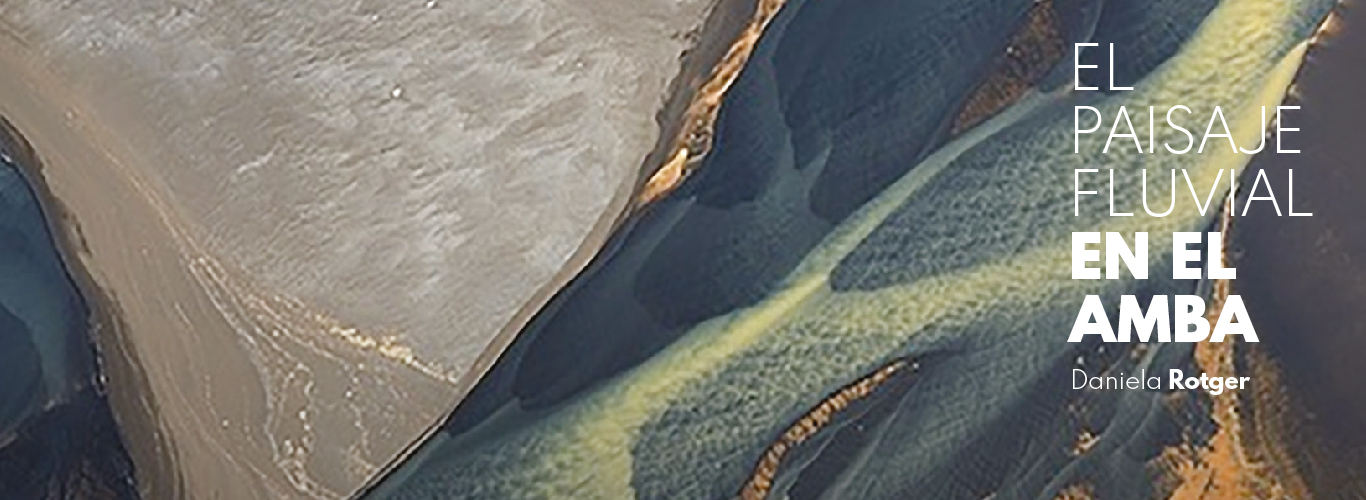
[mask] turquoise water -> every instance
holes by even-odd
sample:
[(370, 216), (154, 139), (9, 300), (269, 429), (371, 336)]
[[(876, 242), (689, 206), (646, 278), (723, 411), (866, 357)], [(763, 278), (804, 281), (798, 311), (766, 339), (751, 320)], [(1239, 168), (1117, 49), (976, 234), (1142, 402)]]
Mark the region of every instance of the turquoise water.
[(33, 499), (57, 492), (59, 498), (135, 498), (131, 462), (122, 446), (112, 414), (99, 387), (94, 350), (87, 336), (88, 309), (65, 269), (48, 230), (36, 196), (6, 151), (0, 151), (0, 250), (0, 499)]

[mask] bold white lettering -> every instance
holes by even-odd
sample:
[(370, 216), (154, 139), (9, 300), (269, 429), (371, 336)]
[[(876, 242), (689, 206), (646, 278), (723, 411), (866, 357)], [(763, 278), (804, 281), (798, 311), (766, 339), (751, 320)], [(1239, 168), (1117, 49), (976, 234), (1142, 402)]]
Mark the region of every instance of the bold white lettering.
[(1151, 341), (1153, 328), (1157, 327), (1157, 341), (1162, 342), (1171, 342), (1171, 332), (1168, 308), (1168, 297), (1164, 295), (1153, 296), (1148, 307), (1146, 314), (1142, 312), (1135, 296), (1131, 295), (1123, 295), (1121, 299), (1119, 322), (1118, 341), (1123, 342), (1129, 342), (1131, 338), (1131, 331), (1136, 331), (1138, 340), (1144, 342)]
[[(1258, 339), (1243, 302), (1239, 295), (1228, 295), (1225, 300), (1210, 341), (1215, 342), (1222, 342), (1227, 335), (1242, 335), (1244, 340), (1248, 342), (1258, 342)], [(1236, 318), (1237, 323), (1233, 322)]]
[[(1099, 298), (1097, 295), (1087, 295), (1080, 310), (1076, 321), (1067, 342), (1081, 342), (1084, 336), (1092, 334), (1100, 335), (1104, 342), (1115, 342), (1114, 332)], [(1094, 317), (1095, 321), (1091, 321)]]
[(1087, 268), (1086, 263), (1099, 260), (1101, 251), (1093, 249), (1087, 249), (1087, 244), (1100, 244), (1100, 232), (1072, 232), (1072, 279), (1100, 279), (1100, 268)]
[(1190, 262), (1199, 262), (1200, 254), (1198, 250), (1189, 249), (1187, 245), (1200, 243), (1202, 233), (1194, 232), (1173, 232), (1173, 279), (1201, 279), (1201, 273), (1199, 268), (1190, 268), (1185, 265)]
[(1135, 250), (1131, 250), (1125, 242), (1121, 234), (1116, 232), (1106, 232), (1106, 279), (1119, 279), (1119, 262), (1122, 258), (1125, 265), (1135, 279), (1147, 279), (1147, 232), (1135, 232)]
[(1179, 342), (1197, 342), (1206, 339), (1209, 335), (1210, 326), (1207, 320), (1203, 317), (1205, 306), (1203, 299), (1199, 296), (1193, 295), (1176, 295), (1174, 302), (1175, 340)]
[(1236, 279), (1236, 268), (1225, 268), (1222, 247), (1223, 239), (1220, 232), (1209, 232), (1206, 246), (1207, 250), (1207, 266), (1209, 279)]

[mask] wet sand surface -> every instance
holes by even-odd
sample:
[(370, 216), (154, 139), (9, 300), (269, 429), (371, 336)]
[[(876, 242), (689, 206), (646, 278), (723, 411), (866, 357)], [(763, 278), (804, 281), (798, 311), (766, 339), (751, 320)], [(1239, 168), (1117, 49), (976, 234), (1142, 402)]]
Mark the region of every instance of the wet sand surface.
[[(659, 132), (651, 119), (679, 68), (679, 55), (710, 4), (699, 0), (603, 6), (579, 1), (534, 6), (504, 2), (296, 3), (287, 7), (174, 2), (4, 3), (0, 12), (0, 110), (33, 145), (43, 163), (38, 178), (58, 210), (67, 261), (89, 274), (80, 284), (94, 304), (116, 414), (128, 440), (144, 498), (339, 498), (347, 496), (436, 423), (480, 372), (477, 361), (503, 326), (530, 296), (532, 304), (570, 274), (560, 268), (593, 253), (615, 221)], [(690, 74), (719, 45), (702, 43)]]
[[(1234, 287), (1245, 299), (1267, 351), (1283, 373), (1288, 398), (1283, 402), (1298, 450), (1299, 468), (1321, 498), (1366, 498), (1366, 400), (1360, 396), (1366, 375), (1366, 318), (1361, 307), (1366, 301), (1366, 227), (1359, 218), (1366, 213), (1366, 199), (1359, 194), (1366, 181), (1362, 167), (1366, 149), (1361, 120), (1366, 116), (1366, 103), (1360, 92), (1366, 85), (1366, 69), (1359, 63), (1366, 59), (1366, 9), (1348, 3), (1306, 60), (1289, 103), (1302, 108), (1286, 112), (1286, 126), (1301, 129), (1285, 134), (1285, 149), (1299, 149), (1301, 154), (1260, 154), (1242, 178), (1245, 191), (1263, 170), (1271, 181), (1283, 216), (1278, 217), (1271, 202), (1257, 202), (1235, 225), (1238, 278)], [(1289, 172), (1294, 169), (1294, 210), (1313, 217), (1289, 217)]]
[(527, 298), (564, 264), (625, 183), (630, 185), (659, 133), (654, 119), (679, 68), (679, 54), (691, 45), (686, 34), (702, 21), (710, 1), (610, 3), (562, 0), (555, 2), (306, 2), (286, 7), (246, 2), (84, 2), (61, 5), (38, 1), (8, 2), (0, 12), (4, 25), (99, 114), (131, 122), (118, 127), (119, 137), (151, 160), (143, 166), (149, 187), (173, 194), (167, 200), (204, 248), (250, 272), (263, 285), (303, 300), (415, 351), (411, 362), (456, 379), (482, 351), (488, 332), (497, 331)]
[[(144, 498), (338, 498), (382, 464), (434, 417), (449, 394), (448, 384), (350, 344), (323, 318), (248, 290), (181, 233), (182, 228), (129, 170), (116, 142), (80, 119), (79, 107), (50, 100), (60, 84), (50, 80), (0, 77), (0, 111), (19, 127), (41, 155), (43, 180), (72, 220), (64, 228), (71, 243), (67, 258), (88, 271), (106, 316), (99, 319), (98, 338), (110, 369), (111, 401), (129, 441)], [(9, 59), (6, 67), (20, 67), (21, 62)]]

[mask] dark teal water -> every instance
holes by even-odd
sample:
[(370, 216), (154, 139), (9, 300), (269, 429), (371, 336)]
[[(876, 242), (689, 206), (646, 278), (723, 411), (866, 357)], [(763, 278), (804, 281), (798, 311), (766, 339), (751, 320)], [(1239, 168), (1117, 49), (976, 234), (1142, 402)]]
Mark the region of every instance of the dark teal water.
[[(1259, 201), (1235, 225), (1239, 273), (1236, 288), (1256, 317), (1264, 346), (1282, 371), (1294, 404), (1287, 410), (1304, 418), (1292, 423), (1300, 433), (1295, 437), (1308, 444), (1297, 459), (1314, 465), (1304, 468), (1309, 483), (1326, 498), (1366, 498), (1366, 398), (1362, 398), (1362, 381), (1366, 379), (1366, 317), (1361, 306), (1366, 302), (1366, 226), (1360, 218), (1366, 211), (1366, 198), (1360, 194), (1366, 183), (1366, 170), (1361, 169), (1366, 153), (1366, 138), (1360, 121), (1366, 114), (1366, 101), (1360, 97), (1366, 78), (1361, 61), (1366, 60), (1366, 9), (1350, 8), (1342, 10), (1339, 29), (1311, 51), (1297, 82), (1298, 97), (1288, 104), (1302, 106), (1286, 115), (1287, 126), (1301, 130), (1284, 134), (1285, 149), (1303, 151), (1298, 154), (1262, 154), (1254, 160), (1242, 177), (1244, 185), (1251, 185), (1262, 171), (1274, 184), (1282, 213), (1279, 217), (1271, 204)], [(1292, 194), (1295, 212), (1314, 214), (1310, 217), (1287, 217)], [(1294, 194), (1289, 190), (1290, 170), (1294, 170)]]
[(11, 151), (0, 149), (0, 252), (0, 499), (77, 498), (136, 499), (132, 464), (118, 437), (117, 426), (99, 384), (95, 351), (88, 335), (88, 309), (59, 257), (36, 196), (15, 164)]
[[(1166, 447), (1202, 448), (1213, 431), (1208, 397), (1194, 392), (1069, 390), (1070, 371), (1159, 374), (1175, 368), (1194, 374), (1191, 344), (1113, 345), (1061, 342), (1076, 316), (1076, 302), (1052, 283), (1000, 284), (1025, 303), (984, 308), (972, 317), (913, 327), (862, 317), (844, 323), (803, 318), (688, 382), (677, 394), (667, 392), (660, 366), (690, 370), (682, 361), (641, 365), (663, 349), (682, 345), (683, 358), (706, 349), (679, 336), (711, 317), (742, 324), (747, 317), (721, 315), (759, 304), (825, 236), (899, 176), (932, 175), (838, 261), (827, 281), (831, 294), (881, 306), (862, 311), (875, 318), (926, 304), (953, 309), (931, 293), (954, 294), (953, 273), (1001, 261), (1064, 241), (1069, 232), (1106, 223), (1097, 215), (1074, 216), (1068, 184), (1072, 169), (1114, 166), (1121, 175), (1138, 175), (1124, 159), (1070, 154), (1048, 131), (1072, 120), (1073, 105), (1096, 104), (1100, 93), (1065, 93), (965, 150), (937, 174), (913, 171), (951, 139), (950, 126), (974, 88), (987, 78), (1028, 11), (1039, 3), (1056, 7), (1063, 47), (1082, 40), (1119, 45), (1116, 84), (1136, 83), (1179, 52), (1218, 1), (1057, 0), (1051, 1), (791, 0), (769, 27), (720, 111), (714, 148), (694, 178), (640, 216), (529, 324), (433, 440), (373, 491), (370, 499), (623, 497), (720, 499), (735, 497), (772, 441), (837, 385), (810, 382), (826, 367), (860, 363), (862, 343), (883, 335), (909, 338), (888, 355), (912, 357), (920, 363), (915, 375), (862, 402), (788, 455), (773, 483), (773, 498), (814, 499), (940, 498), (1052, 499), (1072, 485), (1084, 485), (1094, 498), (1137, 499), (1163, 497), (1168, 481), (1153, 464)], [(1105, 285), (1106, 304), (1132, 293), (1145, 305), (1153, 295), (1206, 294), (1209, 284), (1164, 278)], [(1284, 39), (1303, 39), (1332, 2), (1300, 1)], [(906, 296), (918, 303), (877, 302), (880, 293), (939, 277), (952, 285)], [(818, 297), (782, 313), (842, 318), (844, 304)], [(1047, 91), (1072, 74), (1066, 57), (1050, 77), (1028, 85)], [(668, 403), (637, 426), (628, 419), (654, 396)], [(1184, 232), (1212, 228), (1214, 216), (1182, 219)], [(1171, 276), (1169, 262), (1156, 262), (1153, 276)], [(614, 461), (629, 456), (629, 472)]]

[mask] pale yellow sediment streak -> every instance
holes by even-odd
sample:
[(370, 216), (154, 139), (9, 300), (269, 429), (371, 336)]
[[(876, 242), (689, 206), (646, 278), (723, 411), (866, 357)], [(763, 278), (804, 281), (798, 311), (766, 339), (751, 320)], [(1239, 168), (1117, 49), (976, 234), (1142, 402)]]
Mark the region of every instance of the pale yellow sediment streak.
[(631, 471), (630, 450), (638, 428), (664, 407), (670, 399), (695, 378), (714, 369), (755, 342), (772, 327), (788, 318), (803, 305), (831, 295), (824, 278), (812, 278), (799, 283), (741, 314), (734, 314), (715, 319), (698, 326), (683, 340), (636, 370), (621, 382), (601, 390), (566, 417), (564, 432), (558, 442), (567, 448), (567, 453), (554, 456), (542, 456), (544, 467), (563, 472), (554, 475), (569, 480), (591, 476), (593, 480), (566, 489), (564, 484), (542, 483), (534, 486), (546, 498), (567, 498), (566, 493), (572, 490), (574, 498), (597, 499), (634, 498), (634, 491), (630, 484)]

